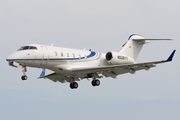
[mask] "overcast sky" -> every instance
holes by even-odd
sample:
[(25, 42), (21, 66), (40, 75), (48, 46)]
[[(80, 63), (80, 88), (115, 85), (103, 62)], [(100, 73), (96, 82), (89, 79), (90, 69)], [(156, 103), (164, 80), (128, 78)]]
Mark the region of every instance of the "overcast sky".
[[(1, 53), (0, 66), (1, 71), (0, 90), (0, 120), (66, 120), (70, 119), (77, 120), (83, 119), (88, 120), (118, 120), (157, 120), (161, 119), (166, 120), (179, 120), (180, 102), (180, 97), (179, 64), (180, 58), (179, 54), (180, 36), (180, 9), (178, 0), (88, 0), (1, 0), (0, 5), (0, 49)], [(28, 68), (28, 81), (21, 81), (22, 72), (20, 68), (16, 68), (10, 67), (5, 58), (25, 44), (34, 43), (49, 45), (53, 44), (57, 46), (81, 49), (85, 47), (94, 51), (99, 52), (119, 51), (130, 35), (135, 33), (139, 34), (147, 38), (173, 38), (173, 41), (154, 41), (144, 46), (136, 62), (145, 62), (168, 59), (167, 58), (175, 48), (177, 50), (172, 63), (160, 64), (148, 71), (140, 71), (133, 75), (129, 74), (119, 75), (118, 79), (106, 78), (101, 79), (101, 86), (92, 88), (91, 81), (84, 80), (79, 82), (79, 88), (76, 90), (71, 90), (68, 83), (63, 84), (59, 83), (55, 83), (47, 79), (37, 79), (41, 72), (41, 69), (32, 68)]]

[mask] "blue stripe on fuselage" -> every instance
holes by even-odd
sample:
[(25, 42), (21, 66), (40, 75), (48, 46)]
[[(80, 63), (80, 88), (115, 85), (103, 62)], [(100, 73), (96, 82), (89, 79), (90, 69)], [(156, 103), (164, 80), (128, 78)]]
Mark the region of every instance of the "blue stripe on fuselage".
[[(22, 60), (76, 60), (85, 59), (85, 57), (80, 57), (82, 58), (59, 58), (45, 59), (7, 59), (7, 61), (14, 61), (17, 60), (15, 61)], [(86, 57), (89, 58), (94, 57), (96, 54), (96, 52), (91, 51), (91, 53)]]
[[(48, 59), (51, 60), (74, 60), (85, 59), (85, 57), (80, 57), (82, 58), (60, 58)], [(92, 51), (91, 50), (91, 54), (86, 57), (89, 58), (94, 57), (96, 53)], [(47, 59), (46, 58), (46, 60), (47, 60)]]

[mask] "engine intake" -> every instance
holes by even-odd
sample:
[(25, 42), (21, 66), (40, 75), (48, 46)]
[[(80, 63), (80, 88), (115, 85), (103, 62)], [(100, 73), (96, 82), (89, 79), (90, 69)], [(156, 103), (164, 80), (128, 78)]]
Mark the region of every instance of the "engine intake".
[(123, 64), (130, 64), (134, 63), (134, 59), (131, 58), (125, 55), (123, 55), (117, 52), (110, 52), (106, 53), (106, 54), (105, 58), (106, 56), (106, 61), (110, 64), (114, 65)]
[(106, 55), (106, 60), (108, 61), (112, 59), (113, 57), (112, 53), (110, 52), (109, 51)]

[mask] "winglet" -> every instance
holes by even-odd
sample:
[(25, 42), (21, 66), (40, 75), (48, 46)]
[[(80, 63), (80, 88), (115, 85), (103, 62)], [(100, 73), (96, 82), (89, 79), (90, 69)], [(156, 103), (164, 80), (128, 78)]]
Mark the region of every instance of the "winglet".
[(174, 55), (176, 50), (174, 50), (166, 61), (172, 61)]
[(40, 77), (46, 76), (45, 75), (45, 70), (47, 69), (43, 69), (41, 75), (40, 73)]

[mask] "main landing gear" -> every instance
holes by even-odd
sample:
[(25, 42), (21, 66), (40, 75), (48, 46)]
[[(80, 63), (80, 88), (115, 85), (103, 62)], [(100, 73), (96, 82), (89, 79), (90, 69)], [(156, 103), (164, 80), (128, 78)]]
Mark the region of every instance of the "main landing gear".
[(24, 75), (20, 78), (23, 80), (27, 80), (28, 77), (26, 76), (25, 72), (27, 72), (26, 66), (22, 66), (22, 71)]
[(97, 74), (93, 74), (92, 77), (93, 75), (93, 79), (91, 83), (92, 83), (92, 86), (99, 86), (100, 84), (100, 82), (97, 78), (100, 76)]
[(70, 83), (70, 88), (73, 89), (77, 89), (78, 87), (78, 83), (76, 82), (72, 82), (74, 83)]
[(23, 80), (27, 80), (28, 77), (25, 75), (24, 75), (20, 78)]
[(91, 84), (92, 82), (92, 86), (99, 86), (100, 84), (100, 82), (97, 78), (96, 80), (92, 80)]
[[(70, 88), (73, 89), (77, 89), (78, 87), (78, 83), (74, 81), (76, 80), (74, 79), (76, 78), (72, 77), (70, 79)], [(91, 83), (93, 87), (94, 86), (99, 86), (100, 85), (100, 81), (98, 80), (96, 75), (93, 75), (93, 79)]]
[[(77, 89), (78, 87), (78, 83), (77, 82), (74, 82), (70, 83), (70, 88), (73, 89)], [(100, 84), (100, 82), (97, 78), (96, 80), (92, 80), (91, 84), (92, 82), (92, 86), (99, 86)]]

